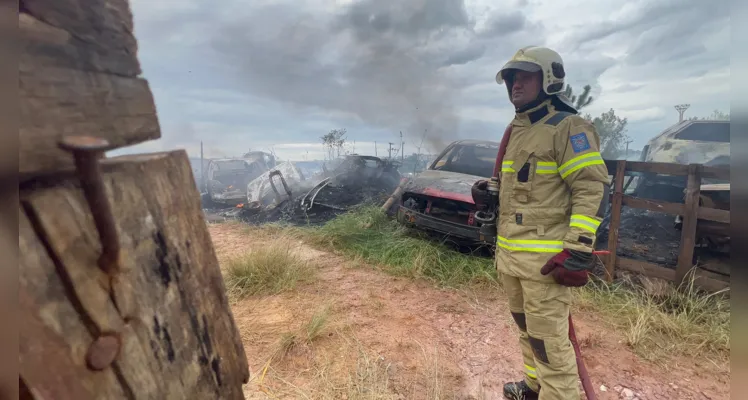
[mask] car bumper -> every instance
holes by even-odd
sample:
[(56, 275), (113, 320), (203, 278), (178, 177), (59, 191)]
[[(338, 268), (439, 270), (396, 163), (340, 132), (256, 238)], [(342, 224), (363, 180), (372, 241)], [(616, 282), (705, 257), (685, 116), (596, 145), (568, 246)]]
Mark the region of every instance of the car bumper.
[(494, 245), (496, 241), (495, 234), (486, 236), (481, 233), (480, 227), (469, 226), (439, 219), (407, 208), (403, 206), (399, 206), (397, 214), (397, 221), (403, 225), (413, 227), (424, 230), (428, 230), (464, 239), (483, 244)]

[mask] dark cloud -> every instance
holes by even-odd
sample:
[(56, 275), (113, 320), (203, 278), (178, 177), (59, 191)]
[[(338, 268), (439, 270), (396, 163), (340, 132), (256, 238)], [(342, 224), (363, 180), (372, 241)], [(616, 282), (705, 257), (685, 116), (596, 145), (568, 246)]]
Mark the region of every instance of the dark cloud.
[[(365, 0), (357, 2), (330, 16), (308, 15), (288, 3), (254, 9), (246, 18), (217, 27), (212, 45), (224, 62), (235, 68), (234, 74), (242, 86), (256, 95), (298, 105), (345, 112), (355, 115), (372, 125), (417, 136), (426, 131), (431, 148), (440, 148), (457, 136), (460, 122), (454, 101), (460, 96), (461, 88), (446, 67), (463, 65), (481, 58), (487, 46), (474, 31), (474, 24), (468, 17), (463, 0)], [(506, 25), (496, 33), (512, 31)], [(513, 22), (518, 29), (525, 25)]]
[[(655, 64), (665, 65), (678, 64), (692, 68), (694, 61), (702, 63), (713, 61), (703, 56), (708, 51), (703, 43), (706, 36), (730, 25), (730, 19), (728, 1), (680, 0), (660, 0), (642, 4), (626, 17), (618, 20), (605, 20), (583, 26), (570, 36), (576, 50), (582, 50), (600, 46), (602, 42), (616, 39), (616, 43), (630, 43), (624, 62), (632, 66)], [(728, 60), (730, 55), (725, 54)]]

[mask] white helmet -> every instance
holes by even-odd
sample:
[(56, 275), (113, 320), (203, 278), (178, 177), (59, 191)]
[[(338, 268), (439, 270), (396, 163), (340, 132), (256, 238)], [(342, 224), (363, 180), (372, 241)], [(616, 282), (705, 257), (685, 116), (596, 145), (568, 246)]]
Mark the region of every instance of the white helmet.
[[(496, 75), (497, 84), (501, 84), (507, 79), (507, 75), (510, 70), (516, 69), (531, 72), (542, 71), (543, 82), (542, 87), (543, 91), (548, 95), (558, 94), (562, 92), (564, 85), (565, 72), (562, 58), (557, 52), (546, 47), (532, 46), (528, 46), (518, 50), (515, 54), (501, 69)], [(508, 91), (512, 89), (507, 87)]]

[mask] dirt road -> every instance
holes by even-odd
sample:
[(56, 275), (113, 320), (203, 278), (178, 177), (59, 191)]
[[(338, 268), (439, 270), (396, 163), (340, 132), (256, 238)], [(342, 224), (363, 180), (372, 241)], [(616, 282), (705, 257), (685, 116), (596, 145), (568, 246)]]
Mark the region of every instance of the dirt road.
[[(233, 311), (243, 337), (252, 377), (245, 391), (248, 398), (286, 398), (501, 399), (501, 386), (507, 381), (521, 378), (521, 357), (517, 343), (517, 332), (500, 289), (484, 289), (473, 291), (440, 290), (429, 283), (388, 276), (372, 267), (317, 250), (295, 240), (293, 245), (297, 253), (319, 267), (319, 274), (314, 283), (305, 284), (294, 291), (278, 295), (246, 298), (233, 304)], [(599, 399), (729, 399), (730, 379), (719, 367), (704, 361), (685, 359), (672, 359), (666, 368), (643, 361), (625, 346), (621, 334), (608, 327), (594, 315), (577, 311), (574, 316), (585, 359)], [(254, 233), (236, 224), (211, 224), (210, 229), (219, 258), (226, 259), (249, 248), (268, 245), (275, 239), (263, 233)], [(288, 346), (292, 333), (303, 332), (322, 310), (328, 315), (320, 334), (308, 343), (301, 340), (294, 346)], [(280, 348), (287, 349), (285, 355), (270, 358)]]

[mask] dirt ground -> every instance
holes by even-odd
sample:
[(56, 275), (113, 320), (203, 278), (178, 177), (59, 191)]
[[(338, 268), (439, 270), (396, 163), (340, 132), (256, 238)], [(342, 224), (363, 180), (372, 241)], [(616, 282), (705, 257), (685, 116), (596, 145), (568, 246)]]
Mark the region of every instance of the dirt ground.
[[(278, 295), (246, 298), (235, 302), (232, 309), (243, 338), (252, 380), (244, 387), (247, 398), (294, 398), (501, 399), (502, 383), (521, 378), (522, 361), (516, 338), (518, 331), (508, 311), (504, 295), (498, 289), (471, 291), (441, 290), (428, 283), (390, 276), (371, 267), (311, 248), (297, 240), (292, 244), (298, 254), (319, 267), (317, 279), (290, 292)], [(598, 399), (729, 399), (730, 379), (719, 367), (704, 361), (679, 358), (670, 360), (665, 368), (642, 360), (626, 347), (621, 334), (606, 325), (594, 314), (578, 312), (573, 315), (583, 353)], [(221, 223), (209, 226), (219, 259), (224, 260), (249, 248), (266, 245), (274, 239), (263, 233), (254, 234), (241, 225)], [(288, 346), (290, 334), (302, 332), (316, 313), (326, 309), (329, 315), (320, 334), (313, 341)], [(286, 349), (287, 353), (278, 355), (278, 348)]]

